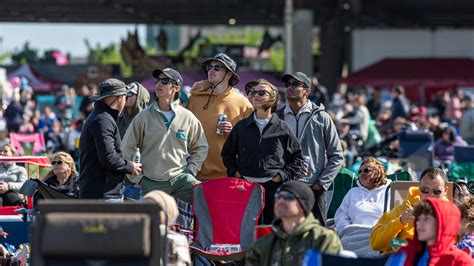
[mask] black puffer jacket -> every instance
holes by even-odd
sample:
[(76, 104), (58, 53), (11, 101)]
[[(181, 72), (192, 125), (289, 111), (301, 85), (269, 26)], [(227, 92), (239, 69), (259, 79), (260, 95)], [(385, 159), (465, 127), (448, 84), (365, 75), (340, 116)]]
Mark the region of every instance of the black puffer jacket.
[(83, 128), (80, 139), (80, 177), (79, 181), (80, 187), (80, 198), (98, 199), (99, 198), (113, 198), (121, 196), (122, 184), (126, 174), (131, 174), (133, 170), (132, 162), (125, 160), (121, 146), (121, 140), (116, 121), (118, 115), (118, 111), (111, 108), (104, 103), (97, 101), (93, 111), (88, 117)]
[(298, 140), (290, 130), (288, 124), (273, 114), (270, 120), (264, 129), (262, 136), (252, 113), (250, 116), (238, 122), (232, 130), (227, 139), (222, 150), (221, 154), (224, 164), (227, 168), (228, 176), (233, 177), (238, 170), (242, 176), (257, 177), (275, 177), (278, 173), (282, 177), (283, 181), (299, 178), (301, 175), (300, 171), (304, 162)]

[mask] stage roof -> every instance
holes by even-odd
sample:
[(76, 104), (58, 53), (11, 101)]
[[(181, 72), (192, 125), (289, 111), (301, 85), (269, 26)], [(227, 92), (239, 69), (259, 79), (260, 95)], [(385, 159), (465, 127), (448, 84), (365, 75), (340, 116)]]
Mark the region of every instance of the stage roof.
[[(238, 25), (282, 25), (284, 17), (284, 6), (285, 0), (254, 0), (250, 1), (228, 0), (132, 0), (1, 0), (0, 22), (47, 22), (82, 23), (133, 23), (156, 24), (191, 24), (196, 25), (227, 24), (231, 18), (235, 19)], [(474, 27), (474, 0), (396, 0), (347, 0), (343, 1), (327, 0), (294, 0), (295, 8), (306, 8), (314, 10), (315, 25), (335, 16), (343, 17), (346, 22), (355, 27), (371, 26), (400, 27)]]

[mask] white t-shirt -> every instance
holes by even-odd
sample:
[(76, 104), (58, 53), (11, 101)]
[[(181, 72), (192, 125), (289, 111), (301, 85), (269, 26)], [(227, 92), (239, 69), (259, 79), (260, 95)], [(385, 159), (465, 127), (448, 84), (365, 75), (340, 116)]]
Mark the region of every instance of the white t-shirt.
[(269, 123), (270, 119), (258, 119), (254, 113), (254, 118), (256, 122), (256, 124), (258, 127), (260, 131), (260, 134), (262, 134), (263, 130), (268, 123)]

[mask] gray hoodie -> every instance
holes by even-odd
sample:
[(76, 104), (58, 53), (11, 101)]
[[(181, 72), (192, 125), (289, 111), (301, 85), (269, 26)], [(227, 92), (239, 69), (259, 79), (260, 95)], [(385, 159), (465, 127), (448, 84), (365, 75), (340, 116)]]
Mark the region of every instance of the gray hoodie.
[[(311, 162), (309, 169), (309, 182), (313, 184), (318, 183), (327, 191), (343, 164), (343, 153), (338, 134), (335, 126), (332, 120), (325, 110), (324, 105), (319, 106), (311, 102), (310, 114), (302, 129), (303, 131), (298, 138), (300, 142), (302, 152), (304, 156), (309, 156)], [(295, 114), (285, 113), (285, 107), (280, 113), (280, 117), (285, 121), (289, 120), (286, 116)], [(297, 131), (293, 129), (295, 133)]]

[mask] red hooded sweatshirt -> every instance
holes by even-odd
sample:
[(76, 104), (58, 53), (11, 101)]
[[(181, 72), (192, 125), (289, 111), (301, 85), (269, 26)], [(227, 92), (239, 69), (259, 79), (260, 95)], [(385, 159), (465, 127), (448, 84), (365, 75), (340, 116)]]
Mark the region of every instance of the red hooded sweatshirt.
[[(474, 262), (470, 256), (465, 252), (454, 247), (455, 239), (460, 227), (461, 221), (461, 215), (457, 206), (449, 202), (434, 198), (428, 198), (427, 201), (433, 205), (435, 216), (438, 222), (436, 242), (432, 245), (427, 247), (429, 254), (429, 266), (465, 266), (463, 265), (473, 266)], [(417, 254), (419, 258), (424, 251), (422, 244), (417, 238), (416, 225), (416, 220), (415, 223), (415, 232), (413, 240), (409, 241), (408, 245), (400, 250), (401, 252), (405, 252), (407, 255), (405, 266), (412, 265), (416, 265)]]

